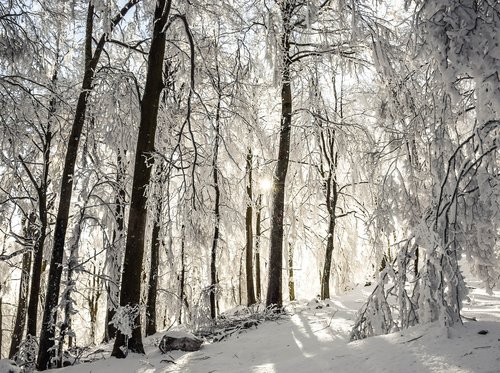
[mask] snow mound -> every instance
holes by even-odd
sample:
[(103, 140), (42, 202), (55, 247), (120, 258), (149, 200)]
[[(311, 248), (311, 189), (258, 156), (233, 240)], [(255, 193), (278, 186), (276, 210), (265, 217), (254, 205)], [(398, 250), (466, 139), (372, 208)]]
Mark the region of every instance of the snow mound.
[[(217, 343), (205, 343), (203, 349), (195, 352), (171, 351), (164, 356), (150, 341), (160, 339), (164, 332), (145, 340), (147, 356), (131, 354), (125, 359), (106, 358), (92, 363), (59, 369), (53, 373), (86, 373), (90, 371), (102, 373), (163, 373), (172, 372), (195, 373), (217, 372), (244, 373), (274, 373), (329, 372), (358, 373), (364, 371), (376, 373), (431, 373), (487, 373), (500, 372), (500, 291), (490, 295), (476, 287), (476, 283), (468, 282), (471, 287), (470, 301), (462, 310), (468, 320), (477, 319), (452, 328), (443, 328), (435, 324), (423, 325), (386, 335), (349, 342), (349, 335), (357, 311), (371, 291), (370, 287), (359, 286), (349, 293), (323, 301), (317, 299), (292, 302), (285, 305), (286, 313), (275, 319), (261, 320), (257, 326), (226, 336)], [(249, 320), (249, 313), (241, 307), (232, 313), (231, 319)], [(174, 330), (174, 335), (185, 335), (186, 330)]]

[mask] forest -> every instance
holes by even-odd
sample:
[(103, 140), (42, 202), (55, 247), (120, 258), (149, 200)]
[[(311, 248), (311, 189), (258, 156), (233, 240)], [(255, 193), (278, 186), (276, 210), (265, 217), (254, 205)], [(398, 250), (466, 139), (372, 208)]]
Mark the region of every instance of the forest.
[(415, 327), (451, 328), (464, 322), (463, 310), (472, 288), (466, 277), (471, 274), (488, 295), (496, 294), (500, 280), (500, 2), (492, 0), (63, 0), (0, 0), (0, 359), (12, 359), (23, 372), (63, 367), (68, 359), (104, 342), (110, 344), (110, 359), (145, 353), (144, 338), (180, 325), (191, 332), (214, 332), (234, 307), (268, 319), (284, 317), (289, 307), (306, 299), (324, 302), (359, 288), (368, 288), (348, 329), (350, 342)]

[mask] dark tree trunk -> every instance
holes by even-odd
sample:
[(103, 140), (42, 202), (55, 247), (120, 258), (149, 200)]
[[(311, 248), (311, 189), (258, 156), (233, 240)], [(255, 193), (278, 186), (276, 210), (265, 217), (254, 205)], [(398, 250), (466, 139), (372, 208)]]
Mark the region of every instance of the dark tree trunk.
[(146, 307), (146, 336), (154, 335), (157, 331), (156, 318), (156, 305), (158, 282), (159, 256), (161, 240), (160, 238), (162, 205), (161, 196), (158, 196), (157, 206), (152, 235), (150, 255), (150, 272), (148, 288), (148, 295)]
[[(88, 304), (90, 320), (90, 335), (91, 343), (94, 344), (96, 339), (96, 328), (98, 320), (99, 302), (102, 292), (102, 281), (96, 269), (95, 263), (92, 266), (92, 277), (90, 286), (91, 288), (91, 293), (88, 299)], [(68, 343), (68, 347), (72, 348), (72, 337), (70, 334)], [(93, 255), (96, 255), (95, 251)]]
[[(33, 250), (33, 261), (31, 275), (31, 282), (29, 292), (29, 299), (27, 311), (27, 320), (26, 335), (28, 341), (33, 341), (32, 338), (36, 337), (38, 331), (37, 326), (38, 313), (40, 298), (43, 267), (43, 259), (45, 243), (48, 226), (48, 215), (47, 192), (49, 181), (48, 176), (50, 161), (50, 147), (52, 135), (49, 126), (46, 132), (46, 141), (44, 149), (44, 168), (41, 183), (38, 192), (38, 211), (40, 222), (39, 230), (35, 239)], [(35, 350), (28, 348), (26, 360), (34, 366), (37, 358)]]
[(73, 273), (74, 271), (72, 261), (70, 258), (68, 265), (68, 270), (66, 284), (66, 292), (63, 292), (62, 303), (64, 304), (63, 313), (63, 321), (60, 327), (60, 334), (58, 340), (57, 351), (57, 367), (61, 368), (63, 364), (63, 354), (65, 338), (67, 335), (71, 335), (71, 330), (72, 318), (71, 320), (72, 301), (71, 296), (75, 285), (75, 281), (73, 279)]
[(336, 222), (336, 210), (338, 198), (338, 186), (335, 176), (335, 172), (337, 165), (337, 154), (335, 150), (335, 131), (329, 134), (327, 141), (323, 139), (322, 143), (324, 144), (328, 143), (328, 147), (324, 147), (324, 150), (328, 156), (326, 157), (328, 164), (328, 175), (325, 181), (327, 211), (329, 216), (329, 223), (327, 235), (327, 243), (324, 266), (321, 281), (321, 299), (325, 299), (330, 298), (330, 278), (333, 252), (334, 248), (334, 238)]
[(419, 246), (417, 246), (415, 250), (414, 270), (414, 274), (415, 278), (417, 278), (419, 274), (419, 257), (420, 255), (419, 250)]
[(38, 203), (39, 207), (40, 229), (34, 246), (32, 272), (29, 298), (27, 316), (27, 326), (26, 335), (34, 337), (37, 335), (37, 323), (39, 299), (41, 288), (41, 282), (43, 258), (44, 245), (47, 232), (48, 221), (46, 195), (44, 197), (39, 199)]
[(53, 356), (53, 349), (55, 336), (56, 308), (58, 301), (62, 271), (62, 264), (65, 239), (71, 201), (74, 170), (77, 156), (80, 137), (84, 123), (88, 96), (92, 86), (94, 71), (92, 64), (92, 35), (94, 6), (89, 2), (86, 30), (85, 61), (85, 71), (71, 132), (69, 137), (63, 172), (61, 179), (61, 185), (54, 237), (54, 242), (50, 264), (47, 290), (44, 311), (37, 363), (37, 370), (44, 370), (49, 368), (51, 356)]
[(257, 201), (256, 208), (256, 229), (255, 238), (256, 236), (255, 245), (255, 264), (256, 286), (256, 295), (257, 301), (261, 301), (261, 281), (260, 258), (261, 236), (261, 224), (262, 194), (259, 194)]
[(289, 279), (288, 283), (289, 291), (289, 297), (290, 301), (294, 301), (295, 299), (295, 290), (294, 273), (293, 264), (294, 260), (293, 251), (293, 246), (291, 242), (289, 243), (288, 254), (288, 265)]
[[(55, 227), (53, 248), (50, 264), (46, 297), (44, 309), (37, 362), (37, 370), (44, 370), (49, 368), (51, 359), (54, 353), (55, 333), (55, 327), (57, 316), (57, 309), (62, 271), (62, 264), (65, 240), (70, 210), (75, 167), (81, 134), (85, 121), (88, 96), (92, 88), (94, 76), (107, 36), (103, 35), (98, 42), (94, 53), (92, 52), (94, 8), (93, 2), (89, 2), (86, 22), (85, 41), (85, 69), (81, 88), (65, 156), (64, 167), (61, 177), (61, 187)], [(140, 0), (130, 0), (111, 21), (111, 30), (117, 25), (132, 6)]]
[(181, 262), (180, 285), (180, 304), (178, 320), (178, 324), (181, 325), (182, 323), (182, 316), (183, 312), (182, 311), (185, 305), (187, 309), (187, 298), (185, 294), (185, 279), (186, 275), (185, 258), (185, 227), (186, 226), (182, 225), (181, 230)]
[(22, 338), (25, 326), (27, 310), (28, 288), (31, 263), (31, 252), (27, 252), (23, 254), (22, 263), (22, 270), (21, 274), (16, 316), (14, 327), (12, 334), (10, 349), (9, 354), (9, 358), (12, 359), (17, 352)]
[[(47, 232), (48, 222), (48, 216), (46, 190), (47, 185), (45, 185), (44, 192), (39, 194), (38, 204), (40, 223), (40, 228), (34, 245), (33, 256), (34, 254), (32, 269), (31, 281), (27, 317), (27, 328), (26, 335), (34, 337), (37, 335), (37, 323), (39, 299), (41, 288), (41, 282), (44, 246)], [(48, 170), (49, 164), (46, 162), (46, 173)], [(49, 153), (48, 148), (46, 152), (48, 158)]]
[(114, 316), (119, 303), (119, 286), (121, 278), (121, 272), (123, 257), (122, 249), (125, 236), (125, 207), (126, 193), (124, 185), (126, 169), (125, 163), (123, 158), (126, 153), (122, 156), (122, 151), (118, 148), (117, 161), (118, 168), (117, 171), (116, 182), (117, 188), (115, 200), (115, 208), (114, 213), (115, 225), (112, 237), (112, 246), (107, 250), (112, 250), (108, 255), (109, 274), (110, 280), (107, 289), (107, 304), (105, 322), (105, 331), (104, 342), (107, 342), (116, 337), (116, 327), (111, 322)]
[[(147, 161), (154, 151), (154, 146), (160, 97), (163, 86), (163, 65), (166, 41), (165, 28), (169, 16), (171, 4), (171, 0), (157, 0), (154, 17), (154, 27), (148, 59), (147, 73), (144, 92), (141, 102), (141, 116), (135, 158), (134, 174), (129, 216), (127, 230), (127, 239), (123, 267), (122, 281), (120, 293), (120, 307), (130, 306), (138, 309), (140, 304), (141, 284), (141, 276), (144, 252), (147, 211), (147, 198), (145, 192), (151, 178), (151, 169)], [(125, 358), (128, 350), (133, 352), (145, 354), (142, 339), (142, 330), (140, 316), (140, 312), (136, 312), (130, 322), (134, 325), (131, 336), (126, 336), (118, 330), (112, 352), (112, 356), (119, 358)]]
[(285, 0), (281, 5), (282, 19), (284, 28), (281, 43), (281, 49), (283, 54), (281, 79), (282, 79), (281, 99), (282, 107), (279, 143), (278, 159), (274, 173), (273, 188), (273, 201), (271, 215), (270, 249), (269, 260), (269, 266), (268, 285), (266, 303), (267, 306), (275, 305), (279, 308), (282, 308), (282, 285), (283, 253), (283, 226), (286, 177), (288, 169), (290, 146), (290, 139), (292, 112), (292, 100), (290, 78), (290, 63), (291, 65), (290, 53), (291, 15), (291, 5)]
[(252, 222), (253, 214), (253, 209), (252, 205), (253, 201), (252, 192), (252, 152), (250, 147), (248, 150), (246, 161), (246, 171), (248, 176), (246, 189), (247, 195), (246, 222), (246, 272), (247, 305), (249, 306), (256, 303), (253, 279), (253, 220)]
[(335, 220), (335, 216), (330, 213), (327, 243), (323, 272), (321, 280), (321, 299), (325, 299), (330, 298), (330, 286), (329, 286), (332, 261), (332, 256), (334, 248), (334, 242)]
[[(47, 196), (49, 184), (49, 177), (50, 157), (51, 143), (53, 135), (51, 131), (52, 123), (56, 110), (56, 98), (53, 96), (49, 104), (47, 127), (44, 132), (44, 142), (42, 146), (43, 158), (43, 167), (39, 186), (34, 182), (38, 197), (38, 215), (40, 221), (33, 248), (33, 258), (30, 289), (27, 313), (27, 322), (26, 335), (28, 338), (37, 336), (37, 327), (38, 309), (40, 292), (43, 257), (46, 236), (48, 225), (48, 215)], [(58, 72), (57, 67), (52, 77), (52, 85), (55, 86), (58, 78)], [(34, 361), (36, 356), (28, 356), (28, 361)]]
[(242, 288), (243, 268), (243, 262), (244, 252), (242, 252), (240, 258), (239, 263), (239, 267), (238, 286), (238, 304), (242, 304)]
[(220, 76), (217, 68), (217, 74), (218, 82), (217, 80), (219, 94), (217, 103), (215, 123), (215, 131), (214, 152), (212, 165), (213, 181), (215, 195), (214, 208), (214, 214), (215, 224), (211, 252), (210, 275), (210, 291), (209, 295), (210, 303), (210, 315), (212, 319), (216, 319), (217, 315), (217, 301), (216, 297), (217, 285), (217, 254), (220, 231), (220, 190), (219, 181), (218, 158), (220, 135), (220, 111), (221, 107), (220, 84)]
[(78, 251), (82, 229), (82, 225), (84, 221), (86, 205), (84, 205), (80, 210), (79, 215), (79, 219), (76, 227), (77, 229), (75, 234), (74, 241), (70, 248), (69, 256), (66, 260), (66, 274), (65, 289), (61, 301), (63, 308), (63, 319), (60, 327), (60, 331), (58, 339), (57, 352), (57, 367), (61, 368), (63, 364), (63, 354), (65, 337), (69, 335), (69, 340), (72, 341), (71, 333), (72, 317), (72, 312), (74, 304), (72, 297), (73, 291), (75, 290), (76, 282), (74, 278), (75, 269), (78, 265), (77, 251)]

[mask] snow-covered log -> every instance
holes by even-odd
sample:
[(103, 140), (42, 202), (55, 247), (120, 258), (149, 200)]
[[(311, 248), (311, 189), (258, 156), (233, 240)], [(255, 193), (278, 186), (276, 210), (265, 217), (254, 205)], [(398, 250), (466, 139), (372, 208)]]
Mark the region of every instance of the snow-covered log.
[(172, 331), (166, 333), (162, 338), (159, 345), (159, 348), (162, 353), (166, 353), (173, 350), (190, 351), (195, 351), (199, 350), (203, 341), (195, 336), (189, 333), (185, 332)]

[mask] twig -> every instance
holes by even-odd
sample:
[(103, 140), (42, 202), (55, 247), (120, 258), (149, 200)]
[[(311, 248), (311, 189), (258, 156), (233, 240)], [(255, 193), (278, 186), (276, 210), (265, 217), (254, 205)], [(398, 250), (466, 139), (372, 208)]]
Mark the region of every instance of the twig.
[(321, 331), (325, 329), (330, 328), (332, 322), (334, 317), (338, 311), (337, 309), (332, 315), (327, 325), (323, 328), (313, 331), (313, 333), (315, 333)]
[(175, 365), (177, 364), (174, 360), (170, 359), (164, 359), (159, 362), (161, 363), (165, 363), (163, 362), (170, 363), (171, 363)]
[(416, 337), (406, 341), (400, 342), (403, 343), (408, 343), (419, 339), (423, 337), (423, 335)]

